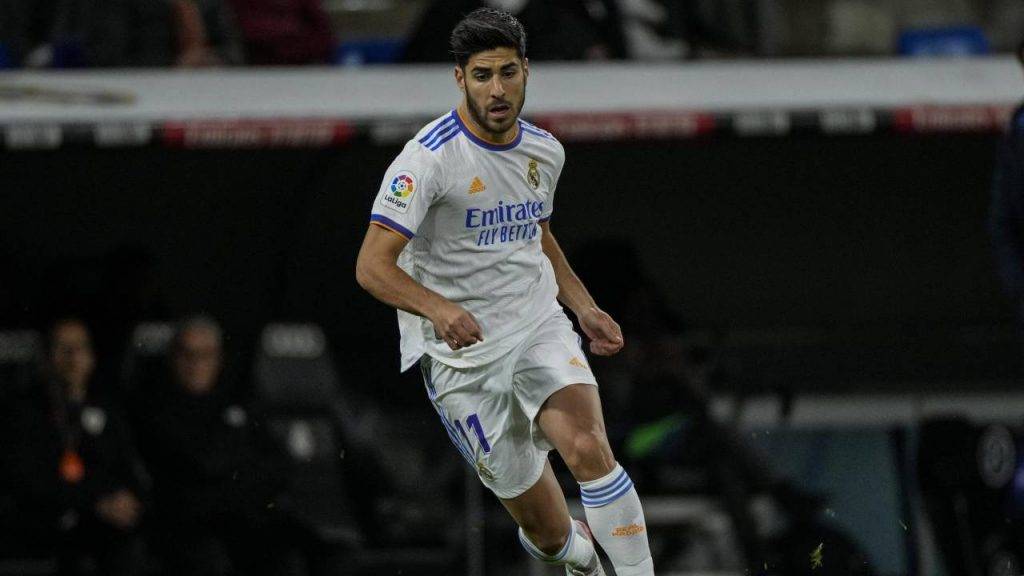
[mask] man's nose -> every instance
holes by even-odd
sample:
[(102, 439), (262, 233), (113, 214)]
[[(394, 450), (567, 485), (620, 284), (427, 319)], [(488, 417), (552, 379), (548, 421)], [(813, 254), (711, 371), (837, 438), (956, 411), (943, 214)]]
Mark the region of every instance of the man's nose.
[(496, 96), (500, 96), (504, 95), (505, 91), (500, 75), (495, 75), (491, 81), (491, 95)]

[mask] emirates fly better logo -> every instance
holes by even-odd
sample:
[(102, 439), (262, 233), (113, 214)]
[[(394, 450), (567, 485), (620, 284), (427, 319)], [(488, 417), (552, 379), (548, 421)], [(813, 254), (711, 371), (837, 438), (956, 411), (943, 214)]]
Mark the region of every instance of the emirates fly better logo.
[(388, 193), (381, 195), (381, 202), (384, 206), (401, 213), (407, 212), (410, 199), (415, 192), (416, 188), (416, 180), (413, 174), (407, 171), (400, 171), (395, 175), (390, 184)]

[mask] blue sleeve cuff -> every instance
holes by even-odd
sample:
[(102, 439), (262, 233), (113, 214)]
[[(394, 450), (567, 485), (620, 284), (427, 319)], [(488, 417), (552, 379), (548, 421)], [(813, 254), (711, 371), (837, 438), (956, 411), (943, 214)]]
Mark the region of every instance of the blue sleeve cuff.
[(371, 214), (370, 223), (377, 225), (401, 235), (410, 240), (416, 235), (411, 231), (397, 222), (385, 216), (378, 214)]

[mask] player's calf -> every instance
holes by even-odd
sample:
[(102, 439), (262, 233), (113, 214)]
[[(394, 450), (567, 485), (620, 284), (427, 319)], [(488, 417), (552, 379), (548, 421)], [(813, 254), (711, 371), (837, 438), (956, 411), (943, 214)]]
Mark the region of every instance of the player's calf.
[(591, 531), (610, 559), (618, 576), (654, 576), (653, 561), (651, 557), (643, 512), (638, 495), (629, 476), (621, 466), (616, 464), (613, 470), (606, 475), (591, 481), (580, 482), (582, 502)]

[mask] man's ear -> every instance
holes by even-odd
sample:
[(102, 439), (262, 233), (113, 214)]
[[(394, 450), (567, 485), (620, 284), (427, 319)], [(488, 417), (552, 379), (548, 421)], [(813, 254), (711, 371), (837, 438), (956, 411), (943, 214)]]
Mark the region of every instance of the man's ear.
[(464, 72), (460, 66), (457, 63), (454, 68), (454, 75), (455, 79), (460, 91), (465, 92), (465, 77)]

